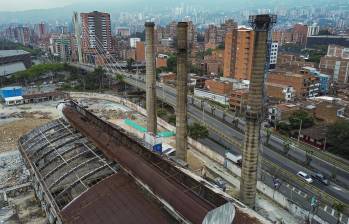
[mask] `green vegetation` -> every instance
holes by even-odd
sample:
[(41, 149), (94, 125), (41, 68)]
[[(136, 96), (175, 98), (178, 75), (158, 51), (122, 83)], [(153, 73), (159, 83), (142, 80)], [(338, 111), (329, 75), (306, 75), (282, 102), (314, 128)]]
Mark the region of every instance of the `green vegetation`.
[(340, 121), (330, 126), (328, 130), (327, 137), (327, 142), (329, 146), (328, 149), (331, 152), (347, 159), (349, 159), (349, 121)]
[(302, 123), (302, 128), (307, 128), (313, 126), (314, 122), (314, 121), (313, 117), (309, 115), (306, 111), (302, 110), (301, 110), (294, 112), (289, 118), (290, 128), (293, 129), (298, 129), (300, 126), (301, 121)]
[(284, 122), (278, 122), (277, 125), (277, 129), (281, 134), (289, 136), (290, 130), (291, 132), (290, 125), (288, 123)]
[(161, 118), (163, 118), (167, 115), (167, 111), (163, 109), (159, 108), (157, 111), (157, 115)]
[(176, 123), (176, 116), (174, 115), (172, 115), (168, 117), (168, 123), (174, 125), (175, 127)]
[(12, 81), (25, 81), (25, 82), (29, 81), (34, 81), (40, 78), (50, 72), (55, 73), (56, 73), (60, 71), (71, 71), (75, 72), (77, 69), (66, 64), (40, 64), (38, 65), (34, 65), (30, 68), (26, 70), (22, 71), (16, 73), (11, 77)]
[(12, 42), (7, 40), (0, 40), (0, 50), (23, 50), (28, 52), (31, 53), (32, 56), (37, 56), (41, 54), (41, 50), (36, 48), (28, 47), (25, 46), (21, 44)]
[(222, 43), (217, 46), (217, 49), (224, 50), (225, 49), (225, 45), (224, 42)]
[(127, 69), (130, 70), (132, 69), (132, 67), (135, 62), (136, 61), (132, 58), (128, 58), (130, 59), (127, 59)]
[(171, 55), (173, 54), (169, 55), (168, 59), (167, 60), (167, 71), (170, 72), (176, 72), (177, 70), (177, 59), (176, 55)]
[(207, 48), (209, 49), (205, 50), (204, 54), (205, 56), (210, 55), (212, 55), (213, 50), (211, 48)]
[(284, 154), (288, 154), (288, 153), (291, 148), (291, 142), (289, 140), (285, 140), (287, 141), (284, 141), (283, 146)]
[(204, 126), (196, 122), (191, 125), (188, 126), (188, 133), (190, 137), (196, 140), (197, 139), (201, 138), (205, 138), (209, 136), (209, 134), (208, 129)]
[(303, 51), (303, 54), (309, 55), (309, 57), (308, 61), (313, 62), (319, 64), (320, 62), (321, 57), (325, 56), (327, 53), (327, 46), (323, 45), (319, 45), (312, 49), (307, 49)]
[(302, 126), (301, 124), (302, 129), (311, 127), (314, 125), (314, 121), (313, 117), (303, 110), (299, 110), (295, 112), (289, 117), (288, 123), (284, 122), (280, 122), (277, 124), (277, 128), (280, 132), (280, 133), (288, 136), (290, 135), (292, 130), (299, 129), (300, 125), (301, 121), (302, 122)]
[[(10, 83), (15, 83), (23, 85), (26, 85), (31, 82), (35, 82), (37, 86), (45, 79), (49, 79), (53, 81), (64, 82), (66, 83), (62, 86), (62, 89), (67, 90), (97, 90), (101, 91), (104, 89), (109, 89), (112, 81), (111, 77), (106, 75), (105, 71), (100, 67), (96, 68), (93, 72), (87, 72), (74, 67), (67, 64), (41, 64), (37, 65), (34, 65), (30, 68), (26, 70), (15, 73), (9, 80)], [(123, 78), (120, 74), (115, 77), (116, 81), (122, 82)]]

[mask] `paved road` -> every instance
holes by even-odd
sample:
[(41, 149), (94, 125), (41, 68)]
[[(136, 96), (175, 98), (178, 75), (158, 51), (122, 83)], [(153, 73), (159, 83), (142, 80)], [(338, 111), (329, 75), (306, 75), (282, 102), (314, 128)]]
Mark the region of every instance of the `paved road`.
[[(192, 105), (189, 98), (188, 103), (188, 115), (193, 118), (197, 120), (203, 120), (205, 124), (210, 126), (220, 131), (232, 139), (236, 139), (238, 142), (243, 143), (244, 135), (235, 129), (215, 117), (210, 113), (197, 107), (198, 102)], [(290, 160), (286, 157), (274, 151), (269, 148), (264, 146), (263, 149), (263, 157), (267, 159), (292, 173), (296, 174), (299, 171), (303, 171), (309, 174), (313, 173), (312, 171)], [(349, 191), (337, 185), (333, 184), (329, 186), (325, 186), (321, 184), (314, 182), (313, 185), (328, 193), (336, 198), (340, 199), (344, 202), (349, 203)], [(171, 105), (175, 105), (176, 99), (176, 95), (174, 89), (165, 85), (164, 84), (164, 89), (158, 85), (157, 90), (157, 95), (160, 99), (165, 95), (165, 100)], [(240, 150), (236, 146), (229, 143), (225, 141), (218, 136), (215, 136), (214, 140), (215, 139), (219, 141), (224, 145), (233, 150), (237, 154), (241, 154)], [(270, 144), (275, 145), (279, 145), (276, 138), (270, 138)], [(142, 79), (141, 79), (134, 84), (144, 88), (144, 83)], [(295, 154), (297, 158), (296, 150), (290, 150), (289, 154)], [(299, 158), (302, 159), (301, 155)], [(135, 79), (132, 80), (136, 82)], [(201, 101), (200, 106), (201, 108)]]
[[(211, 113), (211, 109), (208, 104), (204, 104), (204, 110), (201, 109), (201, 102), (197, 101), (192, 101), (189, 95), (188, 104), (188, 116), (200, 121), (204, 121), (205, 124), (217, 130), (222, 133), (230, 139), (233, 139), (241, 144), (243, 143), (244, 135), (232, 127), (231, 123), (234, 119), (231, 115), (227, 115), (223, 122), (223, 112), (216, 109), (214, 112), (214, 117)], [(272, 150), (267, 147), (263, 147), (263, 157), (267, 159), (294, 174), (301, 170), (311, 174), (314, 172), (294, 162), (288, 158)], [(333, 184), (329, 186), (325, 186), (314, 182), (313, 185), (317, 187), (344, 202), (349, 204), (349, 191), (337, 185)], [(165, 85), (163, 86), (157, 86), (157, 96), (160, 98), (164, 97), (166, 102), (173, 106), (176, 101), (176, 93), (174, 89)], [(130, 75), (126, 81), (145, 90), (144, 76)], [(214, 139), (233, 151), (238, 154), (240, 154), (240, 150), (236, 146), (229, 143), (216, 134), (211, 131), (210, 134), (215, 135)], [(314, 160), (315, 166), (319, 167), (319, 170), (327, 174), (333, 171), (326, 169), (332, 167), (329, 165), (324, 165), (319, 161)], [(281, 151), (283, 147), (282, 141), (275, 137), (270, 138), (270, 143)], [(293, 149), (288, 152), (301, 160), (304, 156), (301, 150)], [(347, 172), (343, 171), (343, 173), (339, 172), (337, 173), (337, 177), (341, 176), (344, 179), (348, 180), (347, 176), (342, 176), (342, 174), (347, 175)], [(240, 122), (237, 127), (243, 129), (243, 124)], [(214, 151), (217, 147), (213, 147)]]

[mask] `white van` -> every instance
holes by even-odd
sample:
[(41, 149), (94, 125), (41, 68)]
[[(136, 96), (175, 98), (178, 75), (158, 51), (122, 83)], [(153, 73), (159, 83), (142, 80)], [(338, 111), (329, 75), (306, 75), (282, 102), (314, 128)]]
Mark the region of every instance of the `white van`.
[(307, 182), (310, 183), (314, 182), (313, 181), (313, 180), (309, 175), (302, 171), (300, 171), (296, 174)]

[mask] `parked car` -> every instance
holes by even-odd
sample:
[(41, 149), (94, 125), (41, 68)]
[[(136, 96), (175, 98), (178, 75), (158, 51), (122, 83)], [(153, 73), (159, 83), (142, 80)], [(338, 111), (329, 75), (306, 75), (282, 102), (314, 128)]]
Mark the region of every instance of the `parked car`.
[(314, 175), (311, 175), (313, 179), (314, 179), (327, 186), (329, 185), (329, 181), (323, 174), (319, 173), (315, 173)]
[(309, 175), (302, 171), (299, 171), (297, 174), (297, 175), (307, 182), (310, 183), (314, 182), (313, 181), (313, 180)]

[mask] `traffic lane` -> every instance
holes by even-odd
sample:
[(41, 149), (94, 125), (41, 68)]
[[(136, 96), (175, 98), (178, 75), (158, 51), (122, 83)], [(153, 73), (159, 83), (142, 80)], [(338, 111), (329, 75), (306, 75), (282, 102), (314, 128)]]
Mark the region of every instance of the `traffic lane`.
[[(288, 152), (288, 156), (289, 155), (301, 162), (305, 162), (306, 160), (306, 153), (303, 151), (294, 150), (294, 149), (292, 146)], [(284, 153), (284, 145), (280, 145), (277, 141), (273, 141), (275, 140), (271, 138), (270, 137), (269, 144), (281, 153)], [(263, 137), (264, 141), (266, 140), (266, 137)]]
[(338, 168), (331, 164), (325, 163), (321, 160), (316, 159), (318, 158), (313, 158), (311, 162), (311, 166), (318, 170), (325, 175), (329, 176), (327, 177), (331, 177), (334, 175), (336, 176), (336, 180), (343, 185), (344, 185), (344, 187), (348, 189), (349, 187), (349, 173), (342, 170), (343, 169), (338, 169)]
[[(284, 158), (279, 154), (275, 152), (274, 151), (264, 147), (263, 152), (263, 157), (269, 160), (283, 168), (287, 170), (295, 175), (300, 171), (304, 171), (306, 173), (310, 175), (314, 174), (315, 173), (306, 168), (296, 163), (291, 161), (284, 157)], [(328, 186), (326, 186), (314, 180), (315, 181), (311, 184), (313, 185), (325, 192), (338, 199), (348, 204), (349, 202), (349, 192), (332, 183)]]
[[(300, 171), (303, 171), (309, 174), (312, 174), (313, 172), (294, 162), (282, 156), (278, 153), (266, 147), (263, 147), (263, 157), (278, 165), (282, 168), (287, 170), (295, 175)], [(347, 203), (349, 202), (349, 194), (347, 194), (338, 187), (332, 187), (320, 186), (321, 188), (319, 189), (323, 190), (333, 196), (338, 198), (343, 201)], [(221, 123), (219, 130), (224, 131), (227, 135), (227, 131), (232, 128), (230, 128), (225, 125)], [(215, 126), (218, 122), (217, 123), (210, 121), (212, 122), (208, 122), (210, 126), (211, 125)], [(208, 115), (206, 121), (208, 121), (212, 120)], [(229, 143), (228, 147), (233, 148), (232, 144)]]
[[(214, 127), (215, 129), (223, 131), (223, 133), (229, 137), (236, 139), (241, 142), (242, 140), (243, 142), (244, 137), (243, 135), (234, 129), (230, 128), (230, 127), (214, 118), (208, 114), (207, 114), (204, 119), (205, 119), (205, 123)], [(198, 119), (202, 119), (203, 115), (202, 116), (202, 111), (201, 111), (196, 108), (197, 107), (189, 106), (189, 113), (191, 113)]]
[[(289, 184), (287, 180), (282, 180), (281, 184), (279, 188), (274, 190), (280, 192), (287, 196), (291, 201), (296, 201), (301, 204), (304, 209), (310, 210), (311, 208), (309, 200), (314, 195), (313, 192), (307, 191), (300, 186), (296, 184)], [(225, 147), (222, 146), (216, 143), (216, 142), (206, 138), (207, 139), (200, 139), (199, 141), (210, 148), (214, 151), (222, 155), (225, 151)], [(269, 186), (273, 188), (274, 188), (274, 181), (275, 177), (279, 177), (282, 179), (278, 174), (277, 176), (277, 172), (271, 173), (270, 174), (264, 170), (263, 169), (262, 177), (263, 182)], [(333, 218), (334, 217), (327, 213), (322, 215), (322, 217), (326, 216), (326, 220), (332, 220)], [(321, 189), (323, 187), (321, 183), (318, 183), (314, 182), (314, 185)], [(301, 189), (304, 193), (302, 194), (299, 194), (297, 189)], [(239, 150), (235, 149), (235, 151), (238, 155)], [(234, 150), (234, 146), (230, 147), (228, 148)], [(290, 185), (295, 187), (297, 188), (294, 188), (290, 187)], [(322, 200), (319, 197), (318, 200)], [(334, 186), (329, 186), (332, 187), (336, 187)], [(305, 196), (304, 194), (305, 192), (306, 194)]]
[[(333, 165), (316, 157), (312, 157), (312, 161), (310, 162), (310, 166), (322, 173), (330, 177), (334, 174), (336, 175), (336, 179), (347, 188), (349, 187), (349, 173)], [(304, 161), (306, 160), (306, 152), (297, 148), (293, 146), (292, 146), (290, 151), (290, 155), (299, 160)], [(271, 136), (270, 141), (271, 144), (276, 148), (281, 151), (283, 150), (283, 140), (278, 138), (274, 136)]]
[[(224, 124), (220, 122), (218, 122), (208, 114), (205, 118), (205, 122), (206, 122), (210, 125), (212, 125), (219, 130), (221, 130), (229, 137), (234, 137), (236, 138), (240, 134), (241, 139), (239, 140), (243, 140), (243, 135), (242, 137), (240, 133)], [(291, 167), (284, 164), (290, 164), (290, 162), (285, 163), (279, 162), (281, 160), (275, 160), (276, 156), (270, 157), (267, 156), (271, 154), (278, 155), (278, 154), (271, 150), (265, 147), (264, 148), (264, 152), (263, 156), (270, 158), (271, 161), (277, 164), (282, 167), (287, 167), (287, 170), (292, 170), (295, 174), (299, 171), (305, 168), (299, 165), (298, 171), (296, 171), (297, 169)], [(338, 186), (336, 186), (331, 189), (326, 188), (326, 192), (330, 193), (331, 191), (334, 195), (338, 195), (341, 198), (346, 199), (346, 192)], [(193, 106), (189, 106), (189, 116), (191, 112), (197, 119), (200, 119), (202, 113), (200, 110)], [(173, 97), (168, 97), (170, 101), (174, 104), (175, 100), (175, 97), (171, 96)], [(228, 148), (236, 148), (236, 146), (229, 145), (231, 146)], [(310, 170), (305, 171), (311, 174)], [(231, 133), (235, 133), (232, 136)], [(230, 133), (230, 135), (228, 134), (226, 133)]]

